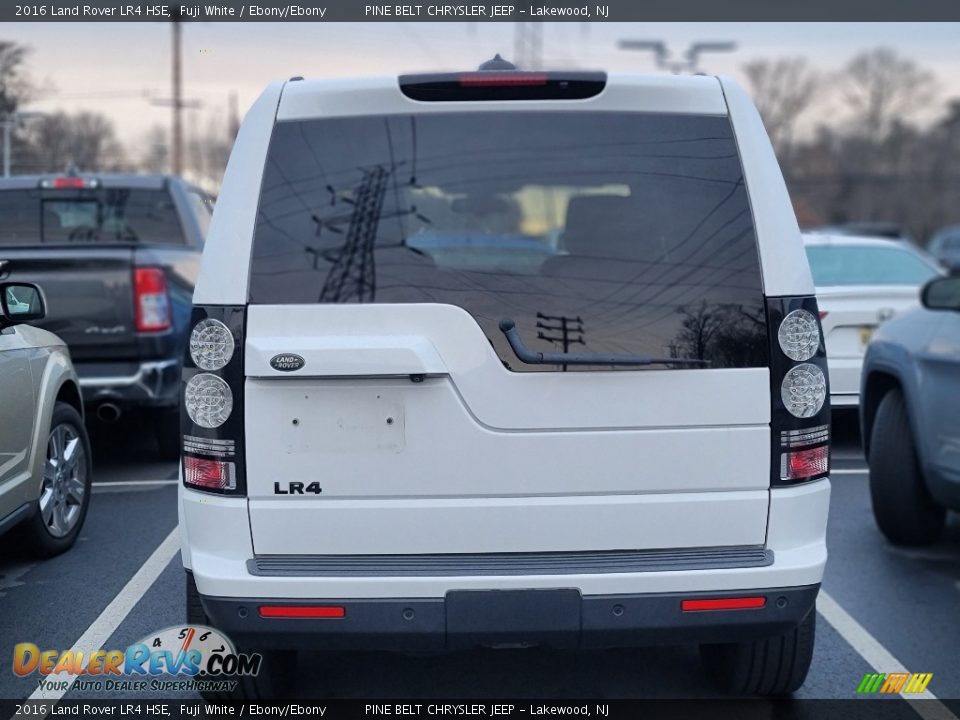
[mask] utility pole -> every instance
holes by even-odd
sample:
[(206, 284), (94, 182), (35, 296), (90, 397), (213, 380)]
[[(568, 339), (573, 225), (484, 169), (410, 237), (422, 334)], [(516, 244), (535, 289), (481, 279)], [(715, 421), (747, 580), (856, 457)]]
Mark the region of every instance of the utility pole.
[(172, 174), (179, 176), (182, 172), (183, 162), (182, 117), (182, 27), (179, 20), (175, 20), (171, 23), (172, 29), (172, 135), (171, 141), (172, 147)]
[(238, 107), (238, 100), (236, 91), (230, 91), (228, 99), (228, 140), (232, 143), (235, 139), (238, 132), (240, 123)]
[(618, 48), (623, 50), (644, 51), (652, 52), (658, 68), (675, 74), (700, 72), (699, 63), (701, 54), (711, 52), (731, 52), (737, 49), (737, 43), (728, 41), (702, 41), (692, 43), (679, 58), (675, 58), (663, 40), (656, 40), (621, 39), (618, 43)]
[[(168, 99), (153, 98), (150, 103), (157, 106), (171, 106), (171, 172), (176, 175), (181, 175), (183, 168), (183, 136), (182, 111), (186, 108), (199, 108), (202, 104), (199, 100), (183, 100), (182, 65), (182, 25), (178, 18), (171, 21), (172, 35), (171, 85), (172, 97)], [(179, 17), (175, 9), (175, 18)]]
[[(565, 355), (569, 352), (570, 346), (575, 344), (586, 345), (583, 336), (584, 331), (582, 318), (578, 316), (574, 318), (566, 316), (549, 316), (538, 312), (536, 315), (537, 319), (536, 327), (538, 331), (537, 337), (540, 339), (561, 344)], [(550, 332), (560, 332), (559, 336), (544, 335), (543, 329)], [(568, 370), (565, 363), (562, 367), (563, 371)], [(574, 333), (578, 336), (573, 337)]]

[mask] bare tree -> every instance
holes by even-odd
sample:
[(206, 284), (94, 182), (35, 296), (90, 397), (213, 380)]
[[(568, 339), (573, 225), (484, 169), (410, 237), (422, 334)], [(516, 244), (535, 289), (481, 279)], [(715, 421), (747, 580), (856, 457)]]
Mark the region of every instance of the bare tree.
[(811, 68), (804, 57), (787, 57), (776, 59), (755, 59), (745, 64), (742, 69), (749, 83), (752, 94), (777, 154), (782, 158), (787, 154), (792, 143), (798, 117), (808, 109), (822, 88), (821, 75)]
[(0, 117), (10, 115), (21, 105), (29, 99), (33, 90), (33, 86), (25, 71), (25, 61), (29, 51), (28, 47), (12, 41), (0, 40)]
[(907, 119), (919, 109), (933, 101), (936, 94), (936, 84), (933, 74), (917, 65), (914, 61), (900, 56), (893, 49), (881, 47), (858, 54), (849, 61), (840, 77), (843, 93), (854, 114), (854, 120), (867, 140), (875, 142), (883, 138), (896, 123)]
[(218, 115), (210, 118), (205, 127), (200, 130), (198, 122), (193, 123), (192, 132), (187, 142), (186, 163), (186, 173), (194, 180), (205, 187), (219, 187), (232, 148), (235, 133), (231, 132), (228, 120), (223, 116)]
[(98, 113), (82, 112), (72, 115), (58, 111), (38, 119), (29, 126), (27, 136), (29, 151), (29, 169), (34, 172), (58, 172), (73, 164), (82, 171), (106, 171), (124, 169), (126, 165), (123, 149), (116, 137), (113, 125), (106, 117)]

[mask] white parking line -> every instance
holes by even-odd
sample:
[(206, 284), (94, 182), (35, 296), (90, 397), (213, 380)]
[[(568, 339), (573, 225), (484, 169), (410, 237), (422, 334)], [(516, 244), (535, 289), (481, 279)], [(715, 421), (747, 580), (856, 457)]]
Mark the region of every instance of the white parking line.
[[(120, 624), (153, 584), (175, 555), (179, 549), (179, 527), (175, 527), (110, 603), (79, 638), (69, 652), (75, 655), (82, 651), (86, 657), (93, 651), (101, 649)], [(28, 699), (33, 700), (46, 700), (55, 702), (61, 699), (71, 688), (78, 676), (74, 675), (67, 678), (68, 684), (64, 689), (51, 690), (38, 688)]]
[[(824, 618), (863, 659), (876, 671), (885, 673), (911, 672), (873, 636), (848, 613), (827, 593), (821, 589), (817, 601), (817, 610)], [(928, 690), (921, 694), (901, 695), (921, 717), (927, 720), (959, 720), (956, 716)], [(923, 668), (914, 668), (914, 671), (927, 671)]]
[(110, 481), (96, 482), (92, 483), (93, 488), (100, 487), (110, 488), (117, 487), (160, 486), (174, 485), (178, 484), (179, 480), (175, 478), (174, 479), (152, 480)]

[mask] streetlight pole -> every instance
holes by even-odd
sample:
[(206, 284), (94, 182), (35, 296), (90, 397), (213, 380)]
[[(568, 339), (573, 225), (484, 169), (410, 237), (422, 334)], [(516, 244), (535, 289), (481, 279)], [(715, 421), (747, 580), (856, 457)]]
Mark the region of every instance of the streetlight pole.
[(3, 177), (10, 177), (11, 172), (12, 154), (12, 134), (14, 130), (22, 124), (23, 120), (38, 117), (42, 117), (44, 113), (36, 112), (13, 112), (3, 117), (0, 121), (3, 131)]
[(3, 119), (3, 177), (10, 177), (11, 151), (11, 135), (16, 122), (14, 114)]
[(709, 52), (731, 52), (737, 49), (736, 42), (722, 41), (702, 41), (692, 43), (679, 59), (674, 59), (665, 42), (660, 40), (647, 40), (623, 39), (618, 42), (618, 47), (623, 50), (646, 51), (652, 52), (658, 68), (670, 71), (674, 74), (680, 74), (684, 72), (695, 73), (699, 71), (699, 62), (701, 54)]

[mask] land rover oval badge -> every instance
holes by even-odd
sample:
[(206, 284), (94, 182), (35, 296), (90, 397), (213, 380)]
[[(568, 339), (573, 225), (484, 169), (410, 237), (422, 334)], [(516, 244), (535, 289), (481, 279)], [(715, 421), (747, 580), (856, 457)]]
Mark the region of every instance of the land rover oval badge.
[(299, 370), (305, 366), (305, 359), (297, 354), (287, 353), (275, 355), (270, 361), (270, 365), (273, 369), (284, 372), (290, 372)]

